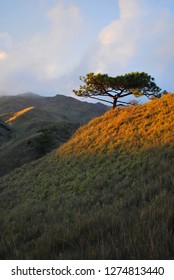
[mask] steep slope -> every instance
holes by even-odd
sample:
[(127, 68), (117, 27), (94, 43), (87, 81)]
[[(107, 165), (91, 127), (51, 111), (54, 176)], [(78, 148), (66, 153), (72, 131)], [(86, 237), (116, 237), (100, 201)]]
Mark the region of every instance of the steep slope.
[(69, 143), (61, 148), (61, 152), (64, 154), (79, 155), (87, 155), (95, 153), (99, 153), (116, 151), (118, 153), (135, 153), (145, 149), (162, 146), (171, 142), (173, 143), (174, 137), (174, 133), (173, 120), (174, 116), (173, 111), (174, 108), (173, 95), (165, 95), (162, 99), (151, 102), (138, 107), (134, 106), (123, 109), (118, 108), (110, 111), (104, 115), (91, 121), (85, 126), (80, 128)]
[(10, 258), (59, 259), (173, 259), (174, 245), (174, 140), (174, 95), (168, 94), (162, 98), (140, 106), (111, 110), (104, 115), (93, 120), (86, 125), (78, 129), (69, 141), (45, 157), (21, 168), (0, 179), (0, 218), (1, 230), (0, 257), (6, 259)]
[(11, 128), (5, 123), (0, 119), (0, 145), (9, 140), (12, 136), (13, 132)]

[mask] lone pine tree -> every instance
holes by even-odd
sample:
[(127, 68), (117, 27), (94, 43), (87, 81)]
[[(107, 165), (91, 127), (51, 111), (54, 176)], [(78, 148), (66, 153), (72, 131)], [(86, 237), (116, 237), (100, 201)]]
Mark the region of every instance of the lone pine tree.
[[(106, 102), (111, 104), (114, 109), (117, 105), (123, 105), (121, 106), (132, 104), (132, 102), (121, 101), (121, 99), (127, 96), (131, 95), (135, 97), (145, 96), (150, 99), (151, 98), (156, 98), (161, 97), (161, 92), (160, 94), (161, 89), (155, 84), (153, 77), (144, 72), (133, 72), (121, 76), (111, 77), (106, 74), (100, 74), (89, 73), (85, 76), (80, 76), (80, 80), (86, 84), (80, 85), (80, 89), (72, 91), (78, 96), (91, 98)], [(111, 101), (105, 99), (101, 99), (100, 96), (108, 97), (112, 99)]]

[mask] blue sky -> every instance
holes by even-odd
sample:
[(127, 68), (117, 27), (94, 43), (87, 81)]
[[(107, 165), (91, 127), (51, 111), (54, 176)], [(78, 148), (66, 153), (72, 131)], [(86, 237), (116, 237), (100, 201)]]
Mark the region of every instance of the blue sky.
[(114, 76), (134, 71), (145, 71), (154, 77), (157, 84), (163, 89), (174, 92), (174, 80), (173, 76), (174, 70), (174, 0), (52, 0), (0, 0), (0, 95), (11, 94), (17, 94), (30, 91), (43, 95), (50, 96), (58, 94), (63, 94), (73, 96), (72, 90), (80, 85), (79, 76), (89, 72), (104, 73)]

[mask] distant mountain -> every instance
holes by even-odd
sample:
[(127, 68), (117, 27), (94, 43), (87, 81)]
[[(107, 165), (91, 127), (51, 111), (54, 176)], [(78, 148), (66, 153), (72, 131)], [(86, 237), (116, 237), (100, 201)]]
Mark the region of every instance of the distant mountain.
[[(19, 167), (24, 164), (40, 157), (47, 153), (69, 139), (69, 138), (79, 126), (87, 122), (93, 118), (102, 114), (108, 110), (108, 107), (102, 104), (93, 104), (79, 101), (73, 98), (60, 95), (53, 97), (45, 97), (30, 93), (26, 93), (16, 96), (6, 96), (0, 97), (0, 120), (1, 118), (0, 127), (0, 176), (6, 174), (17, 167)], [(44, 142), (44, 138), (48, 140)]]
[(0, 259), (7, 259), (102, 259), (174, 259), (174, 118), (174, 95), (168, 94), (159, 99), (151, 101), (146, 104), (111, 110), (103, 115), (92, 120), (87, 124), (80, 127), (67, 142), (40, 159), (24, 165), (5, 176), (0, 178)]
[[(22, 110), (26, 108), (33, 107), (34, 111), (30, 112), (30, 118), (32, 118), (36, 121), (68, 121), (82, 123), (86, 123), (91, 119), (97, 116), (102, 114), (107, 111), (109, 107), (99, 103), (95, 104), (80, 101), (74, 98), (61, 95), (57, 95), (54, 97), (44, 97), (29, 93), (21, 95), (15, 96), (6, 96), (0, 97), (0, 116), (5, 122), (10, 115)], [(24, 118), (21, 116), (23, 121)]]
[(37, 98), (41, 97), (41, 96), (32, 92), (26, 92), (19, 94), (19, 96), (32, 98), (35, 97), (33, 98)]

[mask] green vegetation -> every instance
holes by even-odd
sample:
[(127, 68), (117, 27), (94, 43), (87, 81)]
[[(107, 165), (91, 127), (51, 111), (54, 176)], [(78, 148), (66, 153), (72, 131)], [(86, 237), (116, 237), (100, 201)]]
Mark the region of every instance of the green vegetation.
[[(146, 73), (142, 72), (141, 73), (137, 72), (133, 72), (121, 76), (111, 77), (106, 74), (98, 74), (90, 73), (85, 76), (81, 76), (79, 79), (85, 83), (85, 85), (81, 85), (79, 90), (73, 90), (77, 96), (88, 97), (104, 101), (113, 105), (113, 110), (117, 105), (121, 106), (133, 104), (137, 101), (129, 102), (121, 101), (119, 100), (127, 96), (132, 96), (136, 97), (145, 96), (148, 98), (152, 98), (152, 97), (156, 98), (161, 97), (161, 92), (160, 94), (161, 89), (155, 84), (154, 80), (151, 76)], [(112, 103), (106, 99), (105, 100), (97, 97), (98, 96), (102, 96), (112, 98)]]
[(42, 128), (41, 128), (37, 131), (41, 134), (36, 138), (36, 149), (39, 154), (44, 154), (49, 150), (51, 145), (53, 144), (54, 138), (54, 133), (55, 133), (57, 129), (56, 125), (51, 124), (46, 127)]
[(143, 105), (126, 107), (122, 109), (117, 108), (108, 112), (102, 116), (94, 119), (86, 125), (79, 128), (69, 141), (47, 156), (13, 171), (8, 175), (0, 178), (0, 259), (174, 259), (174, 168), (174, 95), (168, 94), (160, 98)]

